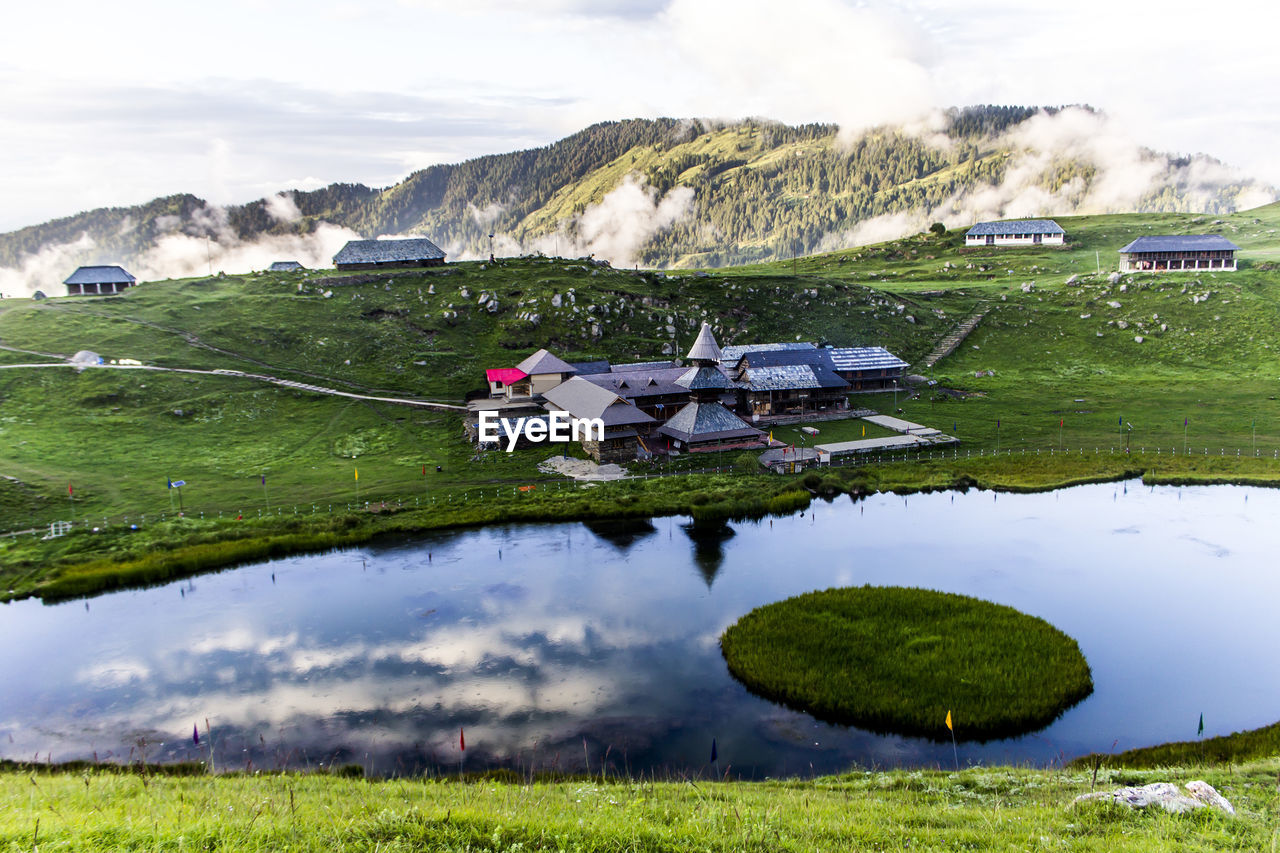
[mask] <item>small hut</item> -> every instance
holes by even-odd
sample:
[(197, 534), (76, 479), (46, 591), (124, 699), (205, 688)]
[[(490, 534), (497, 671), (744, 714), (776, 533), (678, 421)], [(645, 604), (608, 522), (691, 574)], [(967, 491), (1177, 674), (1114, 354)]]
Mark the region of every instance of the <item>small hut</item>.
[(80, 266), (64, 283), (67, 287), (68, 295), (98, 295), (118, 293), (136, 285), (136, 278), (119, 266)]
[(373, 269), (387, 267), (418, 267), (439, 266), (445, 264), (445, 253), (429, 239), (421, 238), (409, 239), (363, 240), (349, 241), (332, 260), (339, 270)]

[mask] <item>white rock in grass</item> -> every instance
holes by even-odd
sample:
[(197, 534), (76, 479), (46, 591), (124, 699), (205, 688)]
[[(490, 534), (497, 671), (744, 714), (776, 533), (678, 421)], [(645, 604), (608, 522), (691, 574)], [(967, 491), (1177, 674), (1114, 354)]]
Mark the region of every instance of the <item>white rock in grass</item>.
[(1235, 810), (1231, 803), (1214, 789), (1211, 785), (1201, 780), (1196, 780), (1186, 783), (1185, 788), (1193, 797), (1209, 806), (1217, 808), (1231, 815), (1235, 815)]
[(1186, 784), (1189, 795), (1184, 793), (1171, 783), (1159, 782), (1139, 787), (1127, 787), (1109, 792), (1096, 792), (1078, 796), (1073, 801), (1072, 806), (1087, 802), (1109, 802), (1135, 809), (1157, 806), (1170, 813), (1183, 814), (1208, 807), (1216, 808), (1229, 815), (1235, 815), (1234, 807), (1211, 786), (1198, 780)]
[(1136, 344), (1137, 343), (1140, 344), (1144, 342), (1144, 337), (1140, 335), (1139, 336), (1135, 336), (1134, 340)]

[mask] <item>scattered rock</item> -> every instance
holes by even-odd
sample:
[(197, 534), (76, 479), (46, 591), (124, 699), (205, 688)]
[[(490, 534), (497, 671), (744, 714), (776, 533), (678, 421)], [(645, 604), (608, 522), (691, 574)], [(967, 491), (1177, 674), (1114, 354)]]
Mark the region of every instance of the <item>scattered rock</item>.
[(1183, 814), (1207, 807), (1215, 808), (1229, 815), (1235, 815), (1234, 807), (1211, 786), (1199, 780), (1186, 783), (1187, 795), (1171, 783), (1159, 782), (1139, 787), (1126, 787), (1110, 792), (1096, 792), (1075, 797), (1072, 806), (1087, 802), (1109, 802), (1135, 809), (1157, 806), (1171, 813)]
[(1108, 301), (1107, 304), (1110, 307), (1114, 309), (1120, 309), (1122, 306), (1120, 302), (1116, 301)]
[(1136, 344), (1137, 343), (1140, 344), (1144, 342), (1144, 337), (1140, 335), (1139, 336), (1135, 336), (1134, 340)]
[(1070, 285), (1075, 284), (1078, 280), (1079, 276), (1076, 274), (1072, 274), (1074, 275), (1069, 276), (1065, 283), (1066, 285)]
[(1127, 284), (1121, 284), (1119, 288), (1118, 288), (1120, 292), (1127, 292)]
[(1114, 272), (1109, 275), (1107, 280), (1109, 284), (1115, 284), (1121, 281), (1121, 274), (1118, 272)]

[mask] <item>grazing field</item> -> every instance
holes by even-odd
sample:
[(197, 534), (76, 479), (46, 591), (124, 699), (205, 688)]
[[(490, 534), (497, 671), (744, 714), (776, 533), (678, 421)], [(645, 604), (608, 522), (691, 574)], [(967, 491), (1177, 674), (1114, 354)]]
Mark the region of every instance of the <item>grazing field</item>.
[[(309, 271), (150, 282), (119, 296), (0, 301), (0, 389), (0, 533), (32, 532), (0, 538), (8, 588), (20, 594), (73, 564), (160, 562), (172, 573), (210, 568), (287, 547), (323, 547), (335, 529), (347, 536), (485, 522), (495, 505), (478, 514), (463, 495), (501, 497), (521, 486), (538, 486), (521, 505), (539, 517), (582, 517), (581, 502), (545, 500), (572, 487), (537, 470), (548, 449), (479, 453), (464, 439), (460, 413), (315, 394), (237, 375), (11, 366), (56, 361), (83, 349), (156, 367), (258, 373), (349, 392), (458, 404), (482, 387), (485, 367), (512, 365), (541, 345), (568, 359), (644, 360), (682, 353), (705, 318), (723, 344), (803, 339), (839, 345), (885, 345), (933, 381), (900, 393), (851, 394), (851, 406), (889, 411), (960, 437), (947, 459), (824, 471), (815, 482), (757, 477), (747, 453), (686, 455), (664, 467), (635, 466), (638, 476), (714, 468), (748, 478), (755, 497), (726, 499), (709, 480), (647, 486), (638, 505), (613, 486), (590, 491), (590, 517), (631, 513), (631, 506), (720, 517), (759, 513), (783, 493), (833, 493), (978, 485), (1027, 490), (1138, 474), (1154, 482), (1280, 482), (1280, 342), (1272, 332), (1280, 301), (1274, 267), (1280, 259), (1280, 204), (1217, 218), (1180, 214), (1065, 217), (1069, 246), (1059, 249), (965, 249), (959, 229), (775, 264), (675, 274), (619, 270), (589, 262), (535, 257), (363, 274)], [(1244, 247), (1241, 272), (1107, 277), (1119, 247), (1138, 235), (1158, 233), (1221, 233)], [(928, 370), (921, 361), (950, 330), (978, 310), (986, 318), (955, 353)], [(820, 422), (818, 442), (886, 434), (860, 421)], [(68, 541), (40, 540), (51, 522), (70, 520), (85, 531)], [(240, 541), (224, 558), (183, 556), (189, 546)], [(794, 426), (774, 428), (775, 438), (802, 444), (816, 441)]]
[(961, 595), (917, 589), (866, 586), (813, 592), (756, 608), (723, 632), (719, 644), (732, 674), (755, 693), (825, 719), (875, 731), (947, 740), (952, 726), (956, 740), (984, 740), (1012, 736), (1041, 728), (1094, 691), (1089, 667), (1075, 641), (1044, 621), (1004, 606)]
[[(1156, 772), (972, 768), (954, 774), (936, 771), (854, 772), (810, 781), (725, 782), (706, 777), (668, 780), (626, 780), (597, 776), (559, 779), (367, 780), (345, 774), (175, 775), (82, 767), (60, 770), (16, 765), (0, 775), (0, 844), (12, 850), (112, 850), (202, 849), (296, 851), (334, 850), (631, 851), (992, 850), (1166, 851), (1269, 850), (1280, 840), (1275, 760), (1230, 768), (1178, 769)], [(1070, 805), (1078, 794), (1157, 781), (1183, 782), (1198, 778), (1208, 781), (1235, 805), (1235, 818), (1207, 809), (1188, 815), (1133, 811), (1106, 804)]]

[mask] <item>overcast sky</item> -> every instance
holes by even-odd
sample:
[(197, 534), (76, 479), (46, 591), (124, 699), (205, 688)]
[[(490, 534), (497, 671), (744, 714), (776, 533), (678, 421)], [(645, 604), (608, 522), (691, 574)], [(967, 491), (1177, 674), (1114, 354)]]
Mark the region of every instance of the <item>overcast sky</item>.
[(789, 122), (834, 121), (851, 128), (914, 119), (934, 108), (975, 103), (1032, 104), (1089, 103), (1106, 111), (1131, 138), (1160, 150), (1214, 155), (1254, 176), (1280, 185), (1280, 54), (1271, 43), (1280, 12), (1269, 3), (1225, 0), (1182, 13), (1179, 4), (1090, 0), (1036, 4), (1018, 0), (864, 2), (824, 0), (232, 0), (208, 4), (120, 0), (114, 3), (44, 0), (8, 8), (0, 37), (0, 229), (7, 230), (100, 206), (132, 204), (184, 190), (218, 203), (246, 201), (288, 188), (315, 188), (338, 180), (385, 186), (426, 165), (545, 144), (599, 120), (656, 116), (733, 118), (764, 116)]

